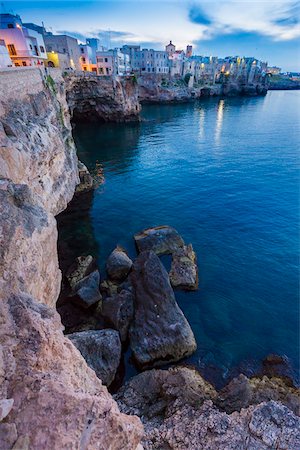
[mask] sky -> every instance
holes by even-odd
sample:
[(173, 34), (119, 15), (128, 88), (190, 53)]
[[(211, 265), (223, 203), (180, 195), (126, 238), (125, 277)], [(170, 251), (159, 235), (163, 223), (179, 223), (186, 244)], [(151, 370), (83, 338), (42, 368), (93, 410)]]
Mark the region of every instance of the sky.
[(84, 42), (86, 37), (99, 37), (105, 47), (117, 47), (127, 43), (141, 44), (143, 48), (162, 49), (171, 39), (178, 49), (185, 49), (187, 44), (193, 44), (194, 54), (218, 56), (222, 57), (231, 55), (252, 56), (280, 67), (285, 71), (300, 71), (300, 1), (288, 0), (247, 1), (217, 0), (213, 1), (185, 0), (61, 0), (30, 1), (0, 0), (1, 12), (12, 12), (20, 15), (24, 22), (44, 23), (45, 27), (54, 33), (67, 33)]

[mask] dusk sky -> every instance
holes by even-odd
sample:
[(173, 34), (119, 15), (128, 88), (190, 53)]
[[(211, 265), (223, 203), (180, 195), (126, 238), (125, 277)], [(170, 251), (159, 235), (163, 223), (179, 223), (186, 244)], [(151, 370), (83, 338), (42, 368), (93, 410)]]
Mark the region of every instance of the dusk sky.
[(46, 28), (54, 33), (67, 33), (76, 37), (83, 42), (85, 37), (99, 37), (104, 46), (114, 47), (129, 43), (136, 43), (146, 47), (160, 49), (171, 39), (176, 46), (184, 49), (187, 44), (193, 44), (195, 53), (201, 55), (225, 56), (230, 55), (252, 56), (268, 61), (270, 65), (277, 65), (288, 71), (300, 71), (300, 51), (299, 47), (300, 29), (300, 2), (287, 0), (271, 1), (216, 1), (204, 2), (184, 0), (175, 1), (169, 0), (130, 0), (106, 0), (32, 1), (20, 1), (8, 0), (1, 2), (1, 12), (11, 12), (19, 14), (24, 22), (44, 23)]

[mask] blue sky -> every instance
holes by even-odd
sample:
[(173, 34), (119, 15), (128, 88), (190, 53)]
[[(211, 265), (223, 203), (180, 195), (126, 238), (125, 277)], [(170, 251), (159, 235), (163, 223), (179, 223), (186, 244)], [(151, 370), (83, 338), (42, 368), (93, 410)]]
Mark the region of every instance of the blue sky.
[(252, 56), (268, 61), (272, 65), (279, 65), (283, 70), (300, 71), (300, 1), (289, 0), (247, 1), (217, 0), (219, 1), (159, 0), (77, 0), (27, 1), (2, 0), (1, 5), (1, 12), (12, 12), (20, 14), (24, 22), (44, 23), (47, 28), (54, 32), (67, 32), (82, 40), (86, 37), (99, 36), (104, 46), (117, 46), (127, 43), (141, 43), (144, 47), (161, 48), (171, 39), (180, 48), (184, 48), (188, 44), (193, 44), (196, 54), (223, 56), (231, 55)]

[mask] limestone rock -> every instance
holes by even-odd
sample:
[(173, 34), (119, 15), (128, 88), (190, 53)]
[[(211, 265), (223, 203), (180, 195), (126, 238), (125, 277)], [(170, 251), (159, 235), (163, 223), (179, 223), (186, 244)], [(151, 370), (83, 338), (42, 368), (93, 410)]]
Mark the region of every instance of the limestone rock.
[(138, 87), (133, 77), (96, 77), (85, 73), (84, 76), (76, 74), (70, 74), (65, 78), (66, 82), (67, 100), (73, 121), (88, 122), (103, 122), (112, 121), (119, 122), (138, 121), (141, 108), (138, 98)]
[(196, 255), (191, 244), (179, 248), (173, 252), (172, 257), (172, 262), (171, 269), (169, 275), (171, 283), (174, 288), (179, 288), (187, 290), (194, 290), (198, 288), (198, 269), (196, 259)]
[(92, 272), (95, 267), (95, 259), (90, 255), (86, 256), (81, 256), (77, 257), (73, 264), (70, 266), (66, 273), (66, 277), (71, 288), (74, 289), (75, 285), (81, 280)]
[(105, 330), (94, 330), (86, 331), (70, 334), (67, 336), (78, 349), (84, 358), (90, 368), (92, 368), (105, 385), (109, 386), (113, 380), (120, 362), (121, 354), (121, 344), (118, 332), (114, 330), (107, 329)]
[(17, 71), (1, 73), (0, 84), (0, 91), (4, 93), (0, 99), (0, 177), (10, 179), (16, 184), (27, 184), (39, 200), (42, 207), (56, 215), (65, 208), (73, 196), (76, 185), (79, 181), (75, 145), (73, 140), (68, 107), (65, 94), (65, 84), (60, 72), (56, 71), (52, 79), (55, 86), (55, 93), (50, 89), (44, 77), (43, 71), (38, 69), (31, 69), (30, 72), (21, 69)]
[(129, 332), (130, 342), (134, 357), (139, 366), (143, 367), (156, 366), (164, 364), (168, 362), (177, 361), (192, 354), (196, 349), (196, 342), (192, 331), (187, 321), (175, 300), (175, 296), (170, 284), (168, 275), (158, 257), (151, 251), (147, 251), (140, 254), (134, 264), (133, 274), (131, 275), (134, 294), (134, 318)]
[(107, 260), (106, 267), (107, 273), (109, 277), (112, 281), (121, 282), (126, 278), (130, 271), (133, 263), (126, 253), (125, 250), (118, 246), (109, 256)]
[(76, 194), (78, 194), (92, 190), (94, 187), (94, 180), (86, 166), (80, 161), (78, 161), (78, 169), (80, 182), (76, 187)]
[(58, 265), (57, 250), (57, 229), (54, 217), (42, 208), (40, 199), (33, 198), (32, 193), (28, 186), (15, 184), (8, 180), (0, 180), (0, 295), (2, 299), (11, 288), (15, 292), (26, 292), (34, 296), (39, 296), (40, 300), (46, 304), (54, 306), (59, 294), (61, 275)]
[(178, 233), (173, 227), (162, 225), (164, 226), (160, 226), (146, 229), (134, 235), (134, 237), (139, 253), (147, 250), (151, 250), (158, 255), (171, 254), (175, 251), (184, 246), (184, 241)]
[(0, 402), (0, 421), (1, 421), (8, 415), (11, 410), (12, 409), (14, 400), (10, 398), (11, 399), (1, 399)]
[(102, 304), (102, 314), (112, 325), (115, 329), (119, 331), (121, 340), (123, 342), (127, 341), (129, 326), (132, 321), (134, 312), (133, 305), (133, 296), (132, 292), (124, 289), (121, 292), (111, 297), (107, 297)]
[(96, 270), (78, 282), (74, 287), (74, 294), (73, 301), (84, 308), (88, 308), (94, 304), (102, 299), (102, 297), (99, 289), (100, 281), (100, 275), (98, 270)]
[(128, 414), (135, 414), (142, 418), (145, 424), (149, 422), (157, 423), (161, 423), (178, 409), (187, 405), (200, 407), (206, 399), (214, 399), (217, 395), (215, 389), (208, 382), (207, 383), (195, 369), (180, 366), (164, 370), (154, 369), (143, 372), (130, 379), (117, 393), (114, 397), (118, 404), (121, 411)]
[(59, 316), (55, 310), (37, 302), (28, 296), (11, 294), (0, 301), (0, 316), (5, 320), (1, 320), (0, 391), (1, 398), (14, 398), (13, 408), (0, 426), (0, 449), (10, 450), (18, 439), (28, 436), (30, 450), (51, 449), (84, 448), (88, 450), (102, 449), (129, 450), (135, 449), (139, 443), (142, 435), (142, 428), (138, 418), (126, 416), (120, 413), (116, 404), (94, 372), (89, 368), (79, 352), (68, 338), (64, 337)]

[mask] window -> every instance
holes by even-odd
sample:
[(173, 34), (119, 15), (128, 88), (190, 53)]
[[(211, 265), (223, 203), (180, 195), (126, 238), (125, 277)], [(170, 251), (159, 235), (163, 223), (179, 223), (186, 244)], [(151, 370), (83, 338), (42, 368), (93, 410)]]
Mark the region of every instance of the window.
[(15, 63), (15, 66), (18, 67), (21, 65), (19, 63)]
[(31, 44), (30, 43), (30, 48), (32, 51), (32, 47), (33, 48)]
[(45, 50), (43, 46), (40, 46), (40, 50), (43, 54), (45, 51)]
[(85, 71), (87, 71), (87, 68), (85, 67), (82, 69)]
[(14, 28), (14, 24), (10, 23), (7, 25), (7, 28), (11, 28), (10, 29)]
[(84, 48), (81, 48), (81, 53), (84, 53)]
[(86, 61), (85, 57), (82, 57), (82, 62), (85, 63)]
[(22, 61), (22, 65), (25, 66), (27, 66), (26, 61)]
[(108, 62), (108, 58), (105, 58), (105, 62)]
[(14, 44), (9, 44), (7, 45), (9, 53), (12, 56), (16, 56), (17, 54)]
[(103, 62), (103, 58), (98, 58), (98, 60), (97, 58), (98, 62)]
[(106, 68), (106, 74), (109, 75), (109, 68)]
[(103, 74), (103, 68), (101, 68), (103, 67), (99, 68), (99, 73), (102, 74)]
[(66, 50), (67, 49), (63, 48), (63, 53), (66, 53)]

